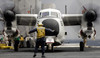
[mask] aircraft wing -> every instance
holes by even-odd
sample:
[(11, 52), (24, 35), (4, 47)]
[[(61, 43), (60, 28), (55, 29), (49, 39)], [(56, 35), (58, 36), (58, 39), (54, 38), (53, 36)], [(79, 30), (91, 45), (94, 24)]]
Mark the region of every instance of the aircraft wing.
[(82, 24), (81, 23), (81, 19), (82, 21), (83, 14), (62, 14), (62, 18), (65, 26), (78, 25)]
[(17, 25), (18, 25), (31, 26), (35, 26), (37, 17), (37, 14), (16, 14)]

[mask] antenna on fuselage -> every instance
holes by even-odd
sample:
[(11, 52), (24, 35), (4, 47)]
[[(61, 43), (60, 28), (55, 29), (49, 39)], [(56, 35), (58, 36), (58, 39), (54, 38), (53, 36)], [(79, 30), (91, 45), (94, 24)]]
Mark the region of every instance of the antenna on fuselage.
[(67, 14), (67, 5), (65, 5), (65, 14)]

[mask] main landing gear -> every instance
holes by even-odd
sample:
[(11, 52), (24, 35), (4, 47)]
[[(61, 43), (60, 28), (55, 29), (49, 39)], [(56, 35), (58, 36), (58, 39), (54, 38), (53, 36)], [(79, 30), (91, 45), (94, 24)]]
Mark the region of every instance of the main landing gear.
[(80, 45), (80, 51), (84, 51), (84, 44), (81, 40)]
[(85, 46), (86, 48), (86, 43), (87, 39), (85, 38), (84, 37), (83, 41), (80, 42), (80, 51), (84, 51)]

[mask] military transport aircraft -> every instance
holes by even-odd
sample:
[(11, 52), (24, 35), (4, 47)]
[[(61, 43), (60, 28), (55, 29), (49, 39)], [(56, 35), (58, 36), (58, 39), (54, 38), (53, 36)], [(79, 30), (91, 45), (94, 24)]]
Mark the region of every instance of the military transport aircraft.
[[(65, 38), (65, 35), (67, 35), (67, 32), (65, 32), (65, 28), (63, 27), (67, 26), (76, 25), (80, 25), (81, 27), (80, 35), (83, 39), (82, 43), (81, 41), (80, 44), (80, 51), (83, 51), (84, 49), (85, 44), (86, 40), (87, 37), (91, 38), (95, 38), (95, 36), (96, 32), (94, 28), (93, 23), (96, 20), (97, 16), (97, 12), (95, 10), (91, 9), (86, 10), (84, 14), (62, 14), (59, 10), (55, 9), (51, 9), (51, 8), (40, 10), (38, 14), (16, 14), (15, 16), (15, 14), (12, 9), (13, 9), (14, 6), (12, 7), (11, 8), (4, 11), (3, 14), (4, 15), (3, 18), (5, 21), (5, 27), (4, 31), (7, 35), (8, 37), (13, 39), (13, 38), (18, 36), (19, 34), (17, 27), (17, 25), (32, 26), (37, 27), (38, 22), (39, 23), (42, 23), (44, 27), (49, 28), (55, 30), (55, 32), (54, 33), (46, 32), (46, 43), (47, 49), (49, 49), (53, 50), (54, 45), (55, 46), (58, 46), (62, 44)], [(19, 49), (15, 47), (13, 47), (16, 49)], [(2, 8), (1, 10), (3, 10)]]

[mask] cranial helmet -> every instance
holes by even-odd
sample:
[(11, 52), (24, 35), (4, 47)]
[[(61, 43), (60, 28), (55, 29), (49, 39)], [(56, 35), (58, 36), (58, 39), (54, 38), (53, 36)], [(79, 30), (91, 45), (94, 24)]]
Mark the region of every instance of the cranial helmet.
[(38, 23), (38, 26), (43, 26), (43, 24), (42, 23)]

